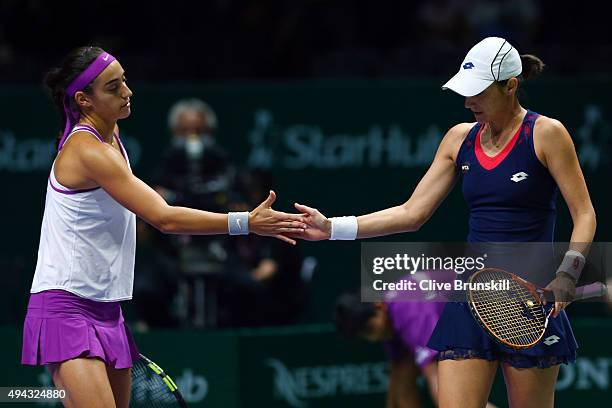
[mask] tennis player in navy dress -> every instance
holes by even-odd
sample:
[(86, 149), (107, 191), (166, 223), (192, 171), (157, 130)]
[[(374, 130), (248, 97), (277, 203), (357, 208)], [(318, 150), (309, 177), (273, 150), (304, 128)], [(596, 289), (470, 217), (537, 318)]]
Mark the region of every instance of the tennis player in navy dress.
[(443, 86), (465, 97), (465, 107), (474, 114), (477, 123), (461, 123), (451, 128), (441, 142), (432, 164), (407, 201), (400, 205), (362, 216), (327, 218), (314, 208), (296, 203), (296, 208), (308, 216), (309, 229), (297, 236), (309, 240), (350, 240), (417, 231), (431, 216), (459, 179), (463, 178), (462, 189), (469, 208), (469, 242), (553, 242), (557, 199), (560, 192), (569, 209), (573, 224), (569, 247), (561, 264), (551, 268), (547, 288), (555, 293), (554, 310), (542, 342), (531, 348), (519, 351), (501, 346), (492, 340), (474, 320), (466, 303), (447, 303), (428, 343), (429, 347), (440, 352), (438, 400), (440, 407), (482, 407), (486, 405), (496, 371), (501, 365), (507, 388), (509, 405), (513, 407), (553, 407), (555, 386), (560, 364), (575, 361), (577, 345), (569, 322), (563, 310), (570, 302), (596, 228), (595, 214), (571, 137), (561, 122), (522, 107), (516, 94), (522, 83), (538, 75), (545, 65), (534, 55), (522, 55), (504, 38), (489, 37), (476, 44), (465, 57), (458, 72)]

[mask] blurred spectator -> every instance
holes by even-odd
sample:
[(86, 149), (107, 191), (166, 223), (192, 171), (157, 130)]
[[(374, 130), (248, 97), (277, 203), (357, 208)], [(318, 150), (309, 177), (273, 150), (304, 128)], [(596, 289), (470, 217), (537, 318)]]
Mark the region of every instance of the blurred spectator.
[[(280, 241), (253, 235), (233, 237), (228, 244), (228, 251), (233, 255), (228, 257), (222, 287), (221, 297), (223, 314), (220, 324), (226, 327), (252, 327), (293, 324), (300, 318), (306, 299), (306, 281), (311, 277), (304, 274), (304, 259), (297, 248)], [(272, 185), (272, 181), (269, 174), (262, 171), (243, 171), (238, 178), (238, 189), (246, 200), (232, 204), (231, 211), (241, 211), (249, 209), (266, 197)]]
[[(171, 204), (196, 208), (219, 212), (226, 212), (235, 177), (235, 168), (230, 162), (225, 152), (217, 143), (215, 136), (217, 128), (217, 116), (209, 105), (197, 98), (179, 100), (170, 108), (168, 116), (168, 126), (172, 135), (171, 143), (165, 151), (155, 179), (156, 190)], [(227, 236), (177, 236), (169, 238), (177, 244), (181, 271), (193, 275), (220, 273), (226, 257), (225, 246)]]
[[(218, 145), (215, 136), (217, 128), (217, 117), (211, 107), (200, 99), (192, 98), (179, 100), (170, 108), (168, 116), (168, 126), (172, 135), (171, 143), (165, 151), (154, 182), (156, 191), (171, 204), (219, 212), (227, 212), (235, 176), (235, 169), (224, 150)], [(227, 257), (227, 236), (188, 236), (182, 235), (167, 237), (177, 250), (178, 263), (176, 266), (182, 276), (180, 288), (181, 319), (186, 324), (200, 327), (216, 325), (216, 282), (224, 267)]]
[(194, 98), (178, 100), (171, 108), (168, 115), (168, 125), (172, 134), (171, 145), (165, 150), (157, 179), (157, 190), (169, 203), (214, 211), (222, 211), (227, 208), (229, 192), (232, 186), (235, 174), (234, 166), (230, 163), (226, 153), (217, 143), (215, 136), (217, 128), (217, 117), (211, 107), (199, 99)]

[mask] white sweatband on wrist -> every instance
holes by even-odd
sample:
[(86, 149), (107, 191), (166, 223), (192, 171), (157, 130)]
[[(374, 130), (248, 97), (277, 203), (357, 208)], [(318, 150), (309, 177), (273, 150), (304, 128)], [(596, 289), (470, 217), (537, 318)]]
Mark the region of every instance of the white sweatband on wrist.
[(330, 219), (331, 223), (331, 233), (330, 240), (355, 240), (357, 236), (358, 228), (358, 224), (356, 216), (347, 216), (345, 217), (334, 217)]
[(570, 275), (577, 281), (579, 278), (584, 267), (586, 261), (584, 256), (580, 252), (573, 250), (568, 250), (565, 254), (564, 258), (556, 273), (564, 272)]
[(248, 222), (249, 216), (249, 212), (228, 212), (228, 231), (229, 235), (249, 235), (249, 227)]

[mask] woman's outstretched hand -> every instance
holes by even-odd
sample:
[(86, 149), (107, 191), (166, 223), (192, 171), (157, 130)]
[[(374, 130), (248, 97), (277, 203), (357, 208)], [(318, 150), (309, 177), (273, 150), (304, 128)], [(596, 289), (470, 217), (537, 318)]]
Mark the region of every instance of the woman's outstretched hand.
[(308, 226), (304, 221), (307, 217), (303, 214), (293, 214), (277, 211), (271, 208), (276, 199), (276, 193), (271, 190), (268, 197), (256, 208), (249, 213), (249, 230), (257, 235), (274, 237), (291, 244), (295, 245), (296, 241), (289, 236), (298, 237), (302, 235)]
[(294, 206), (301, 214), (303, 216), (302, 220), (309, 227), (297, 234), (291, 234), (292, 237), (312, 241), (316, 241), (329, 239), (331, 234), (331, 221), (316, 209), (301, 204), (295, 203)]

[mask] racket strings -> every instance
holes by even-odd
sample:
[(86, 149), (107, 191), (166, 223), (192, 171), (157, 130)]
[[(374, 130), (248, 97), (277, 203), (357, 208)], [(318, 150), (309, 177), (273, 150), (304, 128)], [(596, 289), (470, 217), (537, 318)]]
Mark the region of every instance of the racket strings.
[(161, 407), (176, 407), (180, 406), (177, 402), (176, 398), (169, 389), (162, 379), (152, 369), (148, 367), (147, 362), (141, 359), (134, 363), (132, 369), (132, 390), (130, 403), (130, 407), (150, 407), (154, 408)]
[(485, 303), (476, 303), (475, 306), (484, 322), (494, 334), (511, 343), (519, 345), (526, 344), (531, 344), (539, 338), (540, 331), (544, 329), (545, 315), (536, 309), (533, 318), (527, 318), (524, 314), (521, 305), (510, 305), (506, 302), (495, 304), (487, 302)]
[(507, 344), (519, 347), (533, 344), (539, 340), (546, 327), (547, 316), (542, 305), (532, 294), (529, 290), (512, 279), (504, 271), (488, 271), (484, 273), (480, 273), (473, 276), (471, 282), (477, 283), (503, 280), (509, 282), (510, 290), (470, 290), (470, 296), (472, 305), (482, 322), (491, 332), (495, 336)]

